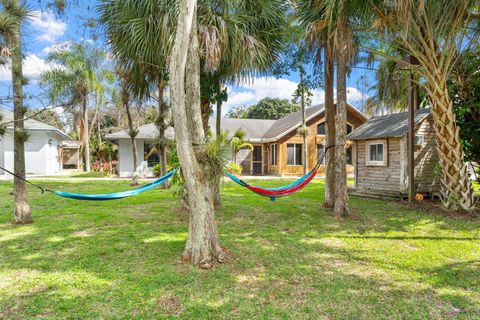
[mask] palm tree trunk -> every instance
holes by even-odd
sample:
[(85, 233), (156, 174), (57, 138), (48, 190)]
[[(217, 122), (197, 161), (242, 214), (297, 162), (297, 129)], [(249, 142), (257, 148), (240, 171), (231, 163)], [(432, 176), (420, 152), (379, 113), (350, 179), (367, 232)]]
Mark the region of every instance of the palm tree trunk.
[[(159, 138), (160, 140), (159, 149), (160, 171), (161, 175), (166, 174), (167, 168), (167, 143), (165, 133), (167, 128), (168, 106), (165, 100), (164, 94), (165, 88), (165, 83), (163, 79), (159, 79), (158, 86), (159, 96), (158, 105), (159, 109), (159, 113), (157, 121), (157, 125), (159, 133)], [(161, 185), (164, 187), (166, 185)]]
[(90, 156), (89, 135), (89, 129), (88, 108), (88, 102), (86, 92), (84, 95), (83, 93), (82, 105), (83, 123), (84, 121), (83, 130), (84, 131), (83, 138), (84, 153), (85, 165), (85, 170), (86, 172), (90, 172)]
[(205, 142), (205, 134), (200, 103), (200, 72), (199, 49), (196, 19), (197, 0), (180, 0), (179, 5), (179, 13), (174, 44), (171, 56), (169, 69), (172, 98), (172, 107), (177, 149), (188, 195), (188, 200), (190, 215), (188, 237), (182, 257), (184, 261), (207, 268), (212, 265), (214, 256), (221, 263), (225, 256), (220, 244), (214, 216), (214, 211), (212, 191), (212, 186), (207, 176), (205, 166), (201, 159), (202, 150), (195, 150)]
[[(217, 209), (221, 207), (221, 199), (220, 188), (223, 175), (215, 177), (213, 194), (214, 196), (214, 205)], [(218, 140), (221, 134), (221, 111), (222, 103), (221, 99), (217, 99), (216, 106), (216, 136)], [(220, 83), (217, 83), (217, 95), (220, 94)]]
[(221, 133), (221, 115), (222, 101), (218, 100), (216, 104), (216, 136), (219, 137)]
[(302, 58), (300, 55), (300, 65), (299, 69), (300, 73), (301, 98), (302, 118), (302, 126), (303, 148), (303, 172), (304, 176), (307, 173), (308, 169), (308, 163), (307, 142), (307, 133), (305, 130), (307, 129), (306, 122), (305, 99), (305, 93), (304, 72), (304, 68), (302, 62)]
[[(129, 95), (126, 89), (122, 87), (122, 100), (124, 107), (126, 111), (128, 124), (129, 128), (129, 134), (131, 141), (132, 148), (133, 164), (133, 171), (135, 172), (138, 165), (136, 139), (137, 132), (134, 127), (132, 118), (131, 113), (129, 101)], [(133, 174), (132, 185), (138, 185), (138, 179), (139, 178), (134, 175)]]
[(439, 164), (441, 169), (441, 192), (444, 205), (448, 208), (454, 210), (461, 208), (465, 210), (470, 210), (474, 208), (475, 204), (473, 195), (473, 191), (465, 163), (463, 149), (460, 142), (459, 129), (456, 124), (454, 110), (445, 79), (440, 71), (433, 69), (433, 81), (428, 81), (426, 86), (434, 122), (434, 126), (436, 133), (436, 144), (439, 157)]
[[(19, 176), (25, 178), (26, 174), (25, 163), (25, 157), (24, 144), (28, 136), (24, 128), (24, 122), (23, 120), (26, 109), (23, 104), (23, 85), (22, 54), (20, 34), (20, 30), (17, 30), (17, 35), (11, 45), (12, 51), (12, 76), (14, 101), (14, 173)], [(24, 224), (33, 222), (32, 212), (29, 205), (28, 201), (26, 183), (20, 179), (14, 176), (14, 224)]]
[(345, 149), (346, 141), (346, 120), (347, 116), (346, 105), (347, 94), (346, 81), (346, 70), (348, 59), (346, 46), (348, 40), (346, 34), (346, 19), (344, 11), (340, 7), (338, 18), (338, 39), (339, 47), (337, 69), (337, 95), (336, 118), (336, 123), (335, 127), (336, 131), (335, 156), (335, 191), (334, 214), (347, 218), (350, 214), (348, 199), (346, 167), (346, 153)]
[[(334, 94), (333, 85), (334, 67), (332, 58), (329, 52), (329, 48), (325, 48), (324, 52), (325, 52), (324, 74), (325, 80), (325, 139), (324, 143), (325, 147), (331, 146), (335, 144), (335, 113)], [(327, 152), (325, 156), (325, 194), (324, 207), (329, 208), (333, 208), (335, 200), (335, 149), (331, 148)]]

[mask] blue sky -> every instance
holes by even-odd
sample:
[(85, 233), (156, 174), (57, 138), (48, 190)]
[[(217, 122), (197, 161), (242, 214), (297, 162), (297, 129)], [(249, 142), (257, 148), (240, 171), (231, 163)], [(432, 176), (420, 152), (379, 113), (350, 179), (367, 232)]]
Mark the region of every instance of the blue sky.
[[(42, 90), (38, 83), (39, 74), (53, 67), (46, 62), (46, 58), (49, 52), (57, 47), (68, 47), (69, 43), (82, 41), (92, 43), (96, 46), (103, 46), (108, 51), (100, 29), (85, 27), (89, 19), (96, 20), (95, 6), (99, 3), (95, 1), (67, 1), (67, 7), (62, 15), (59, 15), (47, 4), (54, 1), (42, 1), (30, 0), (28, 5), (32, 11), (32, 15), (25, 27), (24, 38), (24, 74), (29, 80), (29, 84), (25, 88), (25, 94), (29, 97), (26, 104), (32, 108), (40, 108), (46, 106), (48, 102), (42, 95)], [(223, 113), (236, 106), (253, 104), (262, 98), (271, 97), (290, 99), (296, 87), (299, 80), (298, 74), (293, 74), (279, 78), (271, 77), (255, 78), (247, 83), (228, 86), (229, 99), (225, 105)], [(348, 100), (355, 106), (361, 108), (362, 103), (373, 91), (367, 92), (363, 86), (357, 84), (361, 76), (365, 77), (371, 86), (374, 82), (374, 75), (373, 71), (355, 67), (348, 79)], [(11, 109), (11, 102), (5, 101), (5, 97), (11, 96), (11, 83), (9, 66), (0, 67), (0, 89), (1, 107)], [(314, 91), (313, 104), (323, 102), (323, 90), (319, 88)]]

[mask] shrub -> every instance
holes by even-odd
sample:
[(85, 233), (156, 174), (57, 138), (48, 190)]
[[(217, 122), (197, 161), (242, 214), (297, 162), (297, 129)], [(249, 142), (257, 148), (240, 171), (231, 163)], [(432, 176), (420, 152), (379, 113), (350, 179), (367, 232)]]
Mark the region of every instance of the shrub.
[(117, 163), (116, 159), (112, 161), (107, 161), (103, 162), (101, 161), (97, 161), (93, 162), (92, 167), (93, 171), (100, 172), (104, 173), (104, 175), (109, 176), (114, 175), (116, 170)]
[(161, 175), (161, 167), (159, 163), (157, 164), (155, 164), (153, 168), (153, 174), (155, 178), (159, 178)]

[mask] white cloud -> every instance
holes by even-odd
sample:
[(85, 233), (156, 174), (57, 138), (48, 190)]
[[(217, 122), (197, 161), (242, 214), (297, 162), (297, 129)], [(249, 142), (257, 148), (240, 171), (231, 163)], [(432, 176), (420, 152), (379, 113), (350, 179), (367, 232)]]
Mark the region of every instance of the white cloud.
[(33, 10), (30, 20), (30, 24), (40, 33), (36, 39), (37, 41), (54, 42), (60, 37), (63, 36), (67, 28), (66, 23), (56, 19), (52, 11)]
[[(30, 80), (36, 81), (42, 73), (52, 68), (52, 66), (43, 59), (34, 54), (28, 54), (23, 61), (23, 75)], [(11, 64), (9, 63), (0, 67), (0, 81), (11, 81)]]
[[(261, 78), (255, 78), (242, 82), (238, 86), (229, 87), (228, 93), (229, 95), (228, 100), (225, 104), (223, 110), (225, 114), (234, 107), (245, 105), (251, 105), (266, 97), (285, 99), (291, 100), (294, 93), (298, 85), (297, 82), (285, 78), (263, 77)], [(347, 98), (349, 102), (355, 105), (358, 102), (362, 100), (362, 93), (357, 88), (351, 87), (347, 87)], [(314, 105), (324, 103), (324, 89), (313, 89), (312, 104)], [(364, 94), (364, 98), (368, 98), (368, 96)]]
[(42, 50), (42, 54), (47, 55), (51, 53), (52, 52), (69, 51), (72, 45), (72, 42), (70, 41), (66, 41), (58, 43), (46, 47)]
[(254, 96), (253, 92), (243, 91), (238, 92), (234, 91), (231, 93), (229, 93), (228, 102), (228, 104), (235, 105), (242, 105), (247, 103), (256, 97)]

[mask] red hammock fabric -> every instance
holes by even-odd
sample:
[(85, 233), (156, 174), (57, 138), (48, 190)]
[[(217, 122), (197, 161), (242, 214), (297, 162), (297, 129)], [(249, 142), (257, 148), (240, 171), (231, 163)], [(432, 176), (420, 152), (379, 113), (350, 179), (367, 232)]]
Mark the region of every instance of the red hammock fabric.
[(315, 168), (311, 175), (300, 184), (294, 187), (288, 189), (280, 190), (268, 190), (258, 187), (247, 185), (246, 186), (248, 189), (258, 194), (263, 196), (274, 197), (286, 196), (294, 193), (300, 190), (306, 186), (316, 175), (317, 171), (317, 168)]

